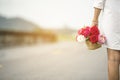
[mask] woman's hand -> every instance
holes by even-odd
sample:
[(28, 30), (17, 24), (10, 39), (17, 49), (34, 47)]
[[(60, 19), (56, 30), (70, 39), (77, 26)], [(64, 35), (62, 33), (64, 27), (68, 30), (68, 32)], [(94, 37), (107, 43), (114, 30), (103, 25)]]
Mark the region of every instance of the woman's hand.
[(92, 21), (91, 27), (92, 26), (98, 26), (98, 21)]

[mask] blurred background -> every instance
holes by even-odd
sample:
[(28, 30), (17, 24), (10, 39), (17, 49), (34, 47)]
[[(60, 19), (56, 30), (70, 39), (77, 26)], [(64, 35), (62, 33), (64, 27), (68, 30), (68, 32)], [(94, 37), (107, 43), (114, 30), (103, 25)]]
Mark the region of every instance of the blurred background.
[[(106, 57), (105, 52), (106, 54), (106, 52), (104, 48), (99, 49), (95, 51), (89, 51), (84, 43), (85, 42), (76, 42), (76, 40), (77, 30), (84, 26), (85, 25), (90, 25), (93, 14), (93, 0), (0, 0), (0, 80), (107, 80)], [(101, 64), (101, 66), (98, 65)], [(95, 54), (92, 53), (97, 53)]]
[(31, 44), (47, 42), (55, 42), (67, 40), (74, 41), (75, 39), (75, 35), (78, 29), (83, 26), (85, 25), (89, 25), (90, 23), (93, 11), (92, 12), (93, 8), (92, 5), (93, 1), (88, 0), (90, 1), (84, 0), (85, 1), (79, 0), (69, 0), (71, 1), (65, 0), (23, 0), (0, 0), (0, 43), (0, 47), (12, 45), (16, 45)]

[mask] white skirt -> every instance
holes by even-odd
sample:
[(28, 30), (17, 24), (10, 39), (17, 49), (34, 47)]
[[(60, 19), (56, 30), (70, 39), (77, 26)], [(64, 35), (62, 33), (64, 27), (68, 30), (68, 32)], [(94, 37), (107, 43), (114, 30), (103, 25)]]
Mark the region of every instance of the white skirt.
[(109, 10), (105, 9), (103, 15), (103, 17), (101, 21), (101, 23), (102, 21), (101, 26), (106, 37), (106, 41), (105, 45), (109, 48), (111, 49), (120, 50), (120, 12), (116, 13), (118, 12), (114, 12), (114, 10), (112, 11), (113, 10)]
[[(101, 10), (102, 9), (104, 8), (105, 9), (101, 11), (103, 11), (102, 15), (102, 19), (100, 19), (101, 25), (100, 26), (103, 32), (106, 37), (106, 41), (105, 45), (106, 47), (111, 49), (120, 50), (120, 8), (119, 10), (120, 6), (120, 0), (107, 0), (106, 1), (104, 4), (101, 3), (106, 0), (101, 0), (96, 0), (96, 3), (94, 7), (98, 7), (99, 8), (101, 6)], [(103, 4), (101, 5), (100, 4), (100, 3)]]

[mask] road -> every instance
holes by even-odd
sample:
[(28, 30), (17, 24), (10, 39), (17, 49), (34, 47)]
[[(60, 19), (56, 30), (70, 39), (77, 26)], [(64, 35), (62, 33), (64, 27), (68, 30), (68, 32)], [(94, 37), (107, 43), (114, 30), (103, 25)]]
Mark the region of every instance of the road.
[(92, 51), (87, 49), (85, 44), (84, 43), (70, 42), (59, 42), (59, 43), (39, 45), (29, 46), (17, 47), (2, 49), (0, 51), (0, 80), (107, 80), (107, 58), (106, 49), (102, 47), (102, 48)]

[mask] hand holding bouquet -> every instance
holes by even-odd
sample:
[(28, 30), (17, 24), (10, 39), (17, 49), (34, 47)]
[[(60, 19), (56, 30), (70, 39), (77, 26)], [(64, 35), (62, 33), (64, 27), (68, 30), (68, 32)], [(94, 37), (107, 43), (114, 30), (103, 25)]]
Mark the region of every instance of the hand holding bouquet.
[(106, 40), (104, 35), (101, 35), (97, 26), (91, 26), (93, 27), (86, 26), (78, 30), (77, 41), (79, 41), (79, 37), (84, 37), (85, 39), (85, 41), (88, 47), (88, 49), (93, 50), (101, 47), (101, 45), (105, 43)]

